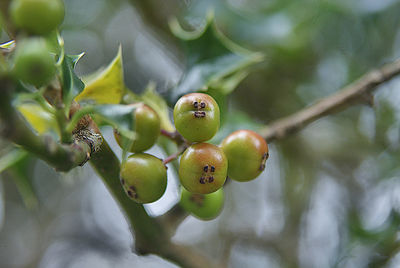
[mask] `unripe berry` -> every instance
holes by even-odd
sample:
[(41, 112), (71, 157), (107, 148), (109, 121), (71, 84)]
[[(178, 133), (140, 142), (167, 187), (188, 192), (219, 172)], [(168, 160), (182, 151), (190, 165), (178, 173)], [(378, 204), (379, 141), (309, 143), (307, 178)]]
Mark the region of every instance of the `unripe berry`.
[[(142, 103), (140, 103), (132, 116), (134, 117), (135, 121), (135, 128), (136, 136), (129, 151), (134, 152), (142, 152), (152, 147), (155, 143), (160, 133), (160, 120), (158, 115), (153, 109), (146, 105)], [(118, 144), (122, 147), (122, 139), (120, 134), (115, 130), (114, 133), (115, 138)]]
[(210, 220), (216, 218), (221, 212), (223, 207), (224, 201), (224, 195), (223, 188), (218, 189), (217, 191), (209, 194), (198, 194), (192, 193), (186, 190), (182, 186), (182, 190), (180, 204), (185, 210), (194, 216), (200, 219), (205, 220)]
[(183, 137), (192, 142), (197, 142), (206, 141), (212, 138), (218, 130), (220, 125), (220, 113), (219, 106), (212, 97), (206, 94), (198, 93), (192, 93), (182, 96), (177, 102), (174, 108), (173, 117), (174, 115), (174, 122), (177, 130)]
[(32, 34), (45, 35), (56, 29), (60, 25), (64, 18), (64, 5), (62, 0), (13, 0), (10, 5), (10, 11), (11, 17), (13, 21), (17, 28), (24, 30)]
[(227, 159), (222, 150), (218, 147), (214, 145), (206, 143), (198, 143), (187, 148), (180, 159), (179, 176), (182, 186), (192, 193), (197, 193), (206, 194), (214, 192), (223, 186), (226, 179), (228, 164)]
[(26, 83), (32, 84), (39, 87), (49, 82), (54, 75), (56, 70), (55, 61), (54, 57), (48, 51), (44, 40), (40, 38), (28, 38), (30, 39), (23, 40), (17, 43), (17, 47), (15, 56), (14, 61), (14, 68), (13, 70), (16, 77), (17, 78)]
[(130, 198), (138, 203), (150, 203), (159, 199), (165, 192), (167, 184), (167, 171), (165, 166), (161, 160), (149, 154), (139, 153), (130, 156), (125, 163), (121, 165), (121, 170), (120, 175), (121, 183), (125, 191)]
[(241, 181), (248, 181), (253, 179), (260, 175), (260, 174), (265, 168), (266, 161), (269, 156), (267, 142), (258, 134), (249, 130), (239, 130), (232, 133), (222, 141), (221, 147), (228, 159), (229, 166), (228, 171), (228, 177), (234, 180)]

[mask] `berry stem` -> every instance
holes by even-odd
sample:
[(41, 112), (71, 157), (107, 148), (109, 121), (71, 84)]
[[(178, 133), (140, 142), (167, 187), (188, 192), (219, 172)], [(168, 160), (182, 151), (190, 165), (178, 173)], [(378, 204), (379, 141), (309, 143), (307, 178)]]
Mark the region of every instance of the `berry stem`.
[(174, 141), (178, 146), (184, 144), (187, 146), (191, 145), (190, 144), (187, 140), (184, 139), (180, 133), (176, 131), (172, 132), (168, 131), (164, 129), (161, 129), (160, 133), (161, 135), (166, 137), (172, 141)]
[(186, 144), (182, 146), (180, 146), (178, 151), (172, 154), (163, 160), (163, 164), (165, 165), (175, 160), (176, 159), (185, 151), (188, 146)]

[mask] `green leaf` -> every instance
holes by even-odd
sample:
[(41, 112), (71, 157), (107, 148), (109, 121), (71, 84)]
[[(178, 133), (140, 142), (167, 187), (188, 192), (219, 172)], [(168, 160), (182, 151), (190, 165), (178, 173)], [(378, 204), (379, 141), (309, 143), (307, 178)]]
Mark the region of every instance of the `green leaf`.
[(93, 101), (99, 104), (119, 104), (126, 89), (125, 88), (123, 73), (122, 52), (121, 47), (119, 47), (118, 53), (111, 63), (105, 69), (88, 76), (85, 80), (86, 87), (75, 99), (76, 101), (89, 100)]
[(85, 85), (81, 80), (76, 74), (74, 70), (75, 65), (77, 60), (77, 56), (64, 55), (63, 60), (61, 64), (62, 78), (63, 100), (66, 107), (65, 111), (68, 111), (73, 99), (84, 89)]
[(77, 55), (67, 55), (71, 58), (73, 65), (74, 69), (75, 67), (78, 62), (85, 54), (83, 51), (82, 53), (81, 53)]
[(0, 173), (1, 173), (6, 170), (15, 165), (19, 162), (26, 158), (28, 155), (29, 154), (25, 151), (24, 150), (15, 148), (0, 158)]
[(31, 103), (20, 103), (15, 106), (18, 110), (24, 117), (34, 130), (41, 134), (45, 133), (52, 132), (58, 133), (58, 126), (53, 114), (47, 111), (42, 107), (39, 104), (30, 102)]
[(19, 192), (26, 207), (31, 210), (38, 208), (39, 202), (36, 193), (34, 190), (31, 179), (32, 169), (32, 158), (28, 155), (25, 157), (15, 165), (8, 171), (12, 174), (14, 182)]
[(133, 115), (135, 109), (136, 109), (137, 105), (133, 104), (128, 105), (112, 104), (106, 104), (102, 105), (98, 105), (94, 106), (92, 112), (101, 118), (96, 117), (96, 120), (100, 119), (100, 123), (110, 125), (115, 128), (124, 136), (130, 139), (134, 139), (135, 137), (134, 127), (135, 119)]
[(220, 94), (224, 95), (228, 95), (233, 92), (236, 87), (246, 78), (248, 74), (248, 70), (242, 70), (235, 73), (230, 76), (228, 76), (221, 80), (219, 80), (211, 84), (208, 91), (212, 88), (213, 89), (218, 90)]
[[(207, 91), (210, 86), (220, 86), (224, 92), (229, 93), (233, 90), (232, 86), (236, 86), (247, 74), (244, 70), (252, 64), (262, 61), (264, 57), (259, 53), (251, 52), (240, 47), (225, 37), (216, 27), (213, 15), (210, 12), (204, 29), (193, 32), (185, 32), (180, 26), (176, 19), (170, 22), (171, 29), (174, 34), (182, 40), (186, 49), (187, 61), (186, 71), (178, 84), (176, 88), (171, 89), (169, 96), (169, 101), (174, 102), (181, 96), (190, 92), (199, 91)], [(231, 84), (225, 86), (225, 83)], [(233, 80), (228, 79), (233, 77)], [(240, 75), (235, 74), (240, 73)]]
[(13, 40), (0, 44), (0, 49), (4, 49), (9, 50), (15, 48), (15, 40)]

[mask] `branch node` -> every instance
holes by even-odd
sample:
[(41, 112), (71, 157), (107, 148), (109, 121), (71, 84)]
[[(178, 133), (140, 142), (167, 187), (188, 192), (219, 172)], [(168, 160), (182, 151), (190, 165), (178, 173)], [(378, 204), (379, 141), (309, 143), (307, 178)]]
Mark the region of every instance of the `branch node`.
[[(74, 133), (73, 137), (75, 141), (74, 145), (76, 145), (80, 142), (84, 142), (85, 143), (89, 146), (90, 150), (90, 152), (88, 152), (87, 151), (85, 160), (81, 163), (80, 162), (79, 166), (83, 166), (87, 161), (89, 161), (92, 154), (100, 150), (101, 145), (103, 141), (103, 139), (101, 135), (92, 131), (88, 129), (82, 129), (77, 132)], [(81, 146), (76, 146), (79, 147)]]

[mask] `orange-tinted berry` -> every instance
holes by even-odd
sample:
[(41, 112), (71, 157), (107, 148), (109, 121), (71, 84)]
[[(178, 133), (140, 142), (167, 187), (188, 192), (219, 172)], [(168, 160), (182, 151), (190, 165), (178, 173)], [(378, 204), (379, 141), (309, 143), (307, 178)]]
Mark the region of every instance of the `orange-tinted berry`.
[(206, 194), (214, 192), (223, 186), (226, 179), (228, 164), (227, 159), (222, 150), (218, 147), (214, 145), (206, 143), (198, 143), (187, 148), (180, 159), (179, 176), (181, 183), (187, 190), (193, 193), (197, 193)]
[(265, 140), (258, 134), (249, 130), (239, 130), (232, 133), (223, 140), (221, 146), (228, 160), (229, 167), (228, 170), (228, 177), (234, 180), (241, 181), (248, 181), (253, 179), (260, 175), (260, 174), (265, 168), (267, 158), (269, 157), (268, 146)]

